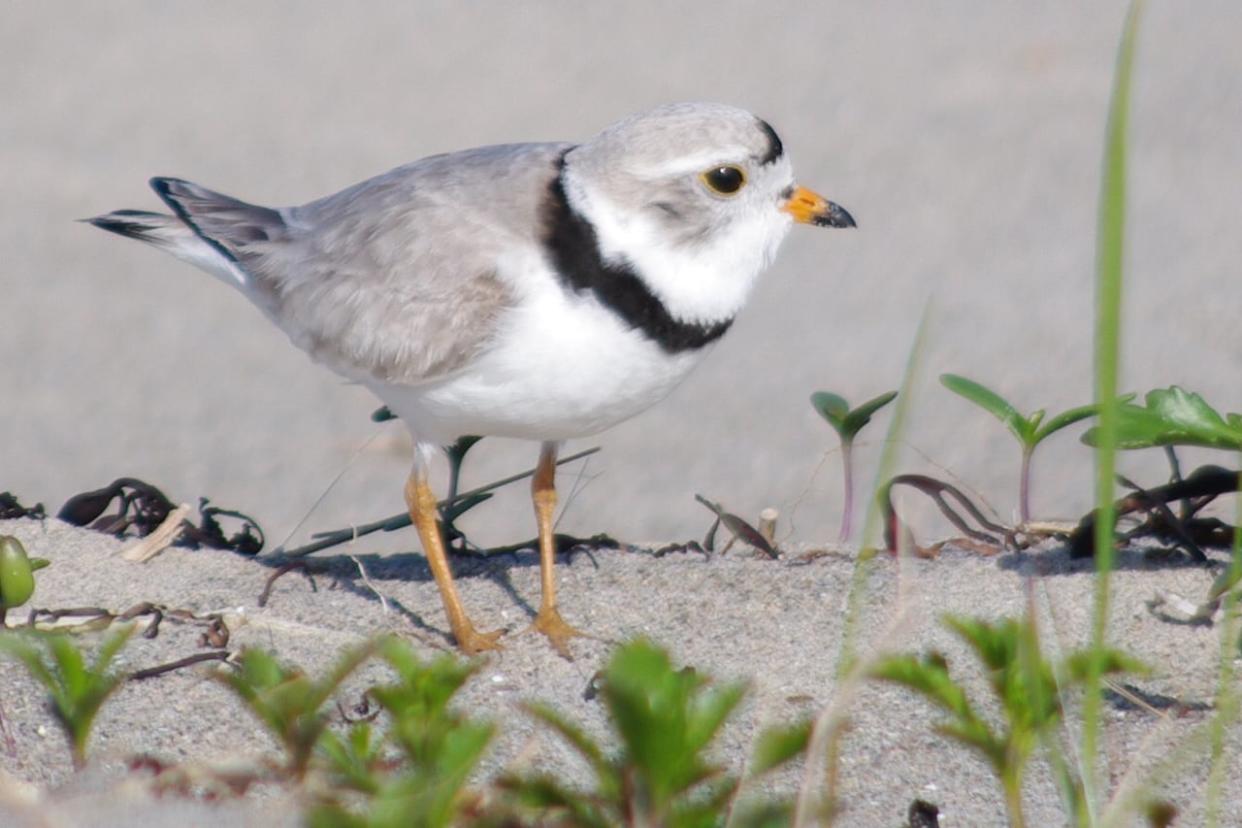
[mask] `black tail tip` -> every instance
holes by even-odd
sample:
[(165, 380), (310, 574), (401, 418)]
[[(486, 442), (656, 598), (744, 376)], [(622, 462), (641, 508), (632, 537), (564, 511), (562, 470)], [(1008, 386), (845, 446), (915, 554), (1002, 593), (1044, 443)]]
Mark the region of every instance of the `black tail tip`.
[(164, 199), (172, 195), (177, 195), (176, 190), (188, 186), (189, 182), (176, 177), (164, 176), (157, 176), (149, 179), (148, 183), (151, 188)]
[(108, 214), (77, 220), (125, 237), (143, 240), (150, 240), (150, 234), (157, 229), (159, 225), (151, 220), (160, 218), (159, 214), (135, 210), (119, 210)]

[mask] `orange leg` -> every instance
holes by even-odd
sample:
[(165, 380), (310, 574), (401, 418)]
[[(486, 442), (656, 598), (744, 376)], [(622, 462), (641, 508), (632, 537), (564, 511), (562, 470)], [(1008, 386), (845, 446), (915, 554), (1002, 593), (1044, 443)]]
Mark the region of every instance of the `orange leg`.
[(566, 658), (572, 658), (568, 644), (570, 638), (587, 635), (568, 624), (560, 617), (556, 601), (554, 518), (557, 499), (555, 480), (557, 443), (548, 442), (543, 445), (532, 483), (532, 496), (538, 527), (540, 554), (542, 598), (540, 608), (532, 627), (545, 635), (559, 654)]
[(460, 649), (467, 655), (473, 655), (482, 651), (500, 649), (497, 639), (502, 635), (500, 630), (484, 633), (476, 631), (460, 601), (448, 562), (438, 518), (436, 499), (427, 481), (426, 471), (417, 465), (406, 482), (405, 497), (412, 521), (418, 532), (427, 560), (440, 592), (452, 633)]

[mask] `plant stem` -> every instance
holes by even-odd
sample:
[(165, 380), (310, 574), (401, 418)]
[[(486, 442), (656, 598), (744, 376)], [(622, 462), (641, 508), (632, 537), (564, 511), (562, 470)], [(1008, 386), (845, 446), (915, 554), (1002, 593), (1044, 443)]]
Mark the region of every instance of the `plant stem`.
[(1010, 828), (1025, 828), (1025, 819), (1023, 810), (1021, 790), (1021, 771), (1011, 768), (1002, 773), (1002, 785), (1004, 790), (1006, 810), (1008, 815)]
[(1026, 524), (1031, 520), (1030, 505), (1030, 482), (1031, 462), (1034, 446), (1026, 446), (1023, 448), (1020, 475), (1019, 506), (1021, 523)]
[(843, 439), (841, 443), (842, 459), (844, 482), (844, 492), (843, 511), (839, 538), (839, 542), (843, 544), (847, 542), (850, 536), (852, 528), (853, 494), (853, 488), (852, 439)]

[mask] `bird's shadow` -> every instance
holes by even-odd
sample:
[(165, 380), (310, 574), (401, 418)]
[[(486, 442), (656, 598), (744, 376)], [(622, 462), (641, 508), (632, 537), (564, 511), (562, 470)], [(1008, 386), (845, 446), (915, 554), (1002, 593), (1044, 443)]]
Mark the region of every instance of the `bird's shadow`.
[[(1071, 556), (1069, 544), (1060, 544), (1039, 550), (1007, 554), (997, 560), (997, 567), (1021, 574), (1031, 574), (1043, 576), (1063, 576), (1090, 573), (1097, 571), (1097, 561), (1091, 556), (1076, 558)], [(1128, 546), (1115, 550), (1112, 571), (1122, 571), (1205, 570), (1215, 570), (1228, 562), (1210, 556), (1206, 563), (1194, 560), (1180, 550), (1155, 546)]]
[[(328, 579), (329, 589), (340, 589), (375, 603), (382, 603), (403, 616), (417, 629), (451, 641), (449, 633), (430, 624), (419, 614), (385, 591), (382, 585), (387, 582), (423, 583), (435, 580), (429, 565), (423, 554), (411, 552), (320, 555), (295, 557), (280, 554), (251, 557), (252, 561), (273, 570), (272, 580), (298, 572), (316, 579)], [(482, 578), (493, 582), (533, 621), (538, 610), (515, 586), (512, 576), (513, 570), (539, 567), (538, 553), (533, 545), (485, 554), (450, 554), (448, 559), (456, 582)], [(626, 546), (594, 546), (580, 545), (558, 553), (558, 563), (565, 563), (575, 555), (585, 554), (595, 563), (594, 554), (603, 551), (630, 551)]]

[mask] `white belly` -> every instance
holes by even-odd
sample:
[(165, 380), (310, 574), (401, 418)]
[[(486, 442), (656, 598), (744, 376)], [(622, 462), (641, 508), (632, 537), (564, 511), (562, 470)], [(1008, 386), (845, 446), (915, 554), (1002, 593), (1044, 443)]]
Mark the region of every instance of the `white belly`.
[(639, 333), (626, 327), (614, 314), (589, 298), (567, 294), (558, 286), (537, 292), (504, 317), (494, 346), (464, 370), (452, 376), (415, 387), (368, 382), (373, 391), (406, 422), (416, 440), (446, 444), (465, 434), (504, 436), (540, 440), (562, 440), (593, 434), (636, 415), (666, 396), (686, 376), (708, 348), (671, 355)]

